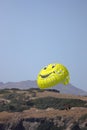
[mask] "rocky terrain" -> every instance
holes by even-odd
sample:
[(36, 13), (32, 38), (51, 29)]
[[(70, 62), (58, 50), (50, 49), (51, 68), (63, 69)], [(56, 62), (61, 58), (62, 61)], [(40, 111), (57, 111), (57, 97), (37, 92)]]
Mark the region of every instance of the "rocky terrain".
[(87, 97), (85, 96), (81, 96), (66, 94), (62, 94), (58, 91), (53, 89), (54, 90), (41, 90), (34, 88), (26, 90), (14, 89), (6, 89), (0, 90), (0, 130), (87, 130)]

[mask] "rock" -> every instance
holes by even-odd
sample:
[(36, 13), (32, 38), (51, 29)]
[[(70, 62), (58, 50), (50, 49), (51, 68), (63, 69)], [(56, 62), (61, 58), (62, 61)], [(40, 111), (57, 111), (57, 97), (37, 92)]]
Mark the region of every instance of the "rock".
[(23, 124), (23, 125), (25, 129), (26, 130), (36, 130), (37, 128), (40, 124), (41, 123), (35, 122), (28, 122), (24, 121)]
[(4, 123), (0, 123), (0, 130), (5, 130), (5, 124)]
[(38, 118), (34, 117), (33, 118), (25, 117), (23, 119), (23, 117), (16, 114), (15, 114), (13, 118), (8, 120), (8, 121), (2, 123), (1, 121), (0, 126), (0, 130), (59, 130), (57, 129), (62, 130), (81, 130), (81, 128), (87, 128), (87, 123), (85, 119), (85, 122), (81, 122), (81, 120), (79, 123), (79, 119), (77, 122), (74, 121), (72, 117), (60, 116), (51, 118), (41, 117)]
[[(20, 120), (13, 121), (11, 122), (7, 122), (5, 125), (5, 129), (3, 130), (25, 130), (25, 128), (24, 128), (22, 119)], [(1, 129), (0, 128), (0, 130), (1, 130)]]
[(78, 124), (74, 124), (71, 129), (72, 130), (81, 130)]

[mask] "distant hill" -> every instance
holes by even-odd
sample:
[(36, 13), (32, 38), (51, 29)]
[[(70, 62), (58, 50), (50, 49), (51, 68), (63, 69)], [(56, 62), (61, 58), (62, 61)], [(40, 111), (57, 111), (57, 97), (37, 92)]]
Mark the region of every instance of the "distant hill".
[[(36, 81), (26, 80), (27, 81), (13, 82), (8, 82), (6, 83), (0, 82), (0, 89), (9, 88), (14, 88), (25, 89), (34, 88), (38, 88)], [(87, 92), (84, 91), (76, 87), (71, 84), (69, 84), (65, 86), (63, 84), (59, 84), (57, 85), (52, 88), (49, 89), (55, 89), (60, 91), (60, 93), (68, 94), (81, 95), (87, 95)]]

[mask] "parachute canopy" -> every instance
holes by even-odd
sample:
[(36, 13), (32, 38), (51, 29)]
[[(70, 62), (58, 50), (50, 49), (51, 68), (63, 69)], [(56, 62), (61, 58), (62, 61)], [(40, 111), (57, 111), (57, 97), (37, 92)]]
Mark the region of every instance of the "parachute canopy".
[(70, 78), (69, 73), (66, 67), (61, 64), (56, 64), (58, 63), (54, 64), (50, 64), (41, 69), (41, 70), (38, 75), (37, 78), (37, 84), (41, 90), (42, 89), (43, 89), (51, 87), (56, 85), (60, 83), (65, 84), (63, 85), (67, 85), (69, 82)]

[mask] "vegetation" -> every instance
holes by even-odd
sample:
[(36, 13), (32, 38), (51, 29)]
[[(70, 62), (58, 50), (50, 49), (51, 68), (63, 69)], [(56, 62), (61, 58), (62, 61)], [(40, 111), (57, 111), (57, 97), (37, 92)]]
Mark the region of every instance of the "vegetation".
[(9, 89), (1, 89), (0, 91), (0, 95), (1, 94), (9, 93)]
[(48, 91), (53, 92), (60, 93), (60, 91), (55, 89), (45, 89)]
[(49, 107), (57, 109), (62, 109), (60, 110), (65, 109), (65, 107), (69, 105), (71, 107), (85, 107), (85, 105), (86, 101), (83, 101), (79, 99), (66, 99), (60, 98), (48, 97), (44, 97), (46, 98), (41, 98), (33, 100), (33, 102), (37, 108), (41, 109), (45, 109)]
[[(40, 93), (40, 90), (38, 89), (30, 89), (30, 91), (28, 90), (29, 91), (25, 90), (14, 89), (16, 88), (12, 89), (6, 89), (0, 90), (0, 97), (5, 100), (1, 101), (3, 100), (0, 100), (0, 111), (8, 111), (17, 112), (29, 109), (32, 107), (35, 107), (39, 109), (45, 109), (50, 107), (55, 109), (59, 109), (62, 110), (66, 108), (66, 106), (75, 107), (87, 107), (85, 104), (87, 103), (86, 101), (83, 101), (79, 99), (68, 99), (58, 98), (50, 97), (36, 98), (38, 90)], [(42, 90), (45, 91), (47, 90)], [(53, 92), (55, 91), (54, 89)], [(50, 91), (49, 89), (48, 91)]]
[(26, 92), (25, 95), (22, 93), (17, 93), (18, 90), (15, 89), (15, 92), (13, 89), (13, 91), (8, 93), (4, 93), (2, 97), (3, 98), (8, 101), (10, 102), (4, 102), (0, 103), (0, 111), (6, 111), (17, 112), (25, 110), (30, 108), (31, 106), (32, 108), (32, 104), (33, 105), (29, 99), (29, 96), (26, 96)]

